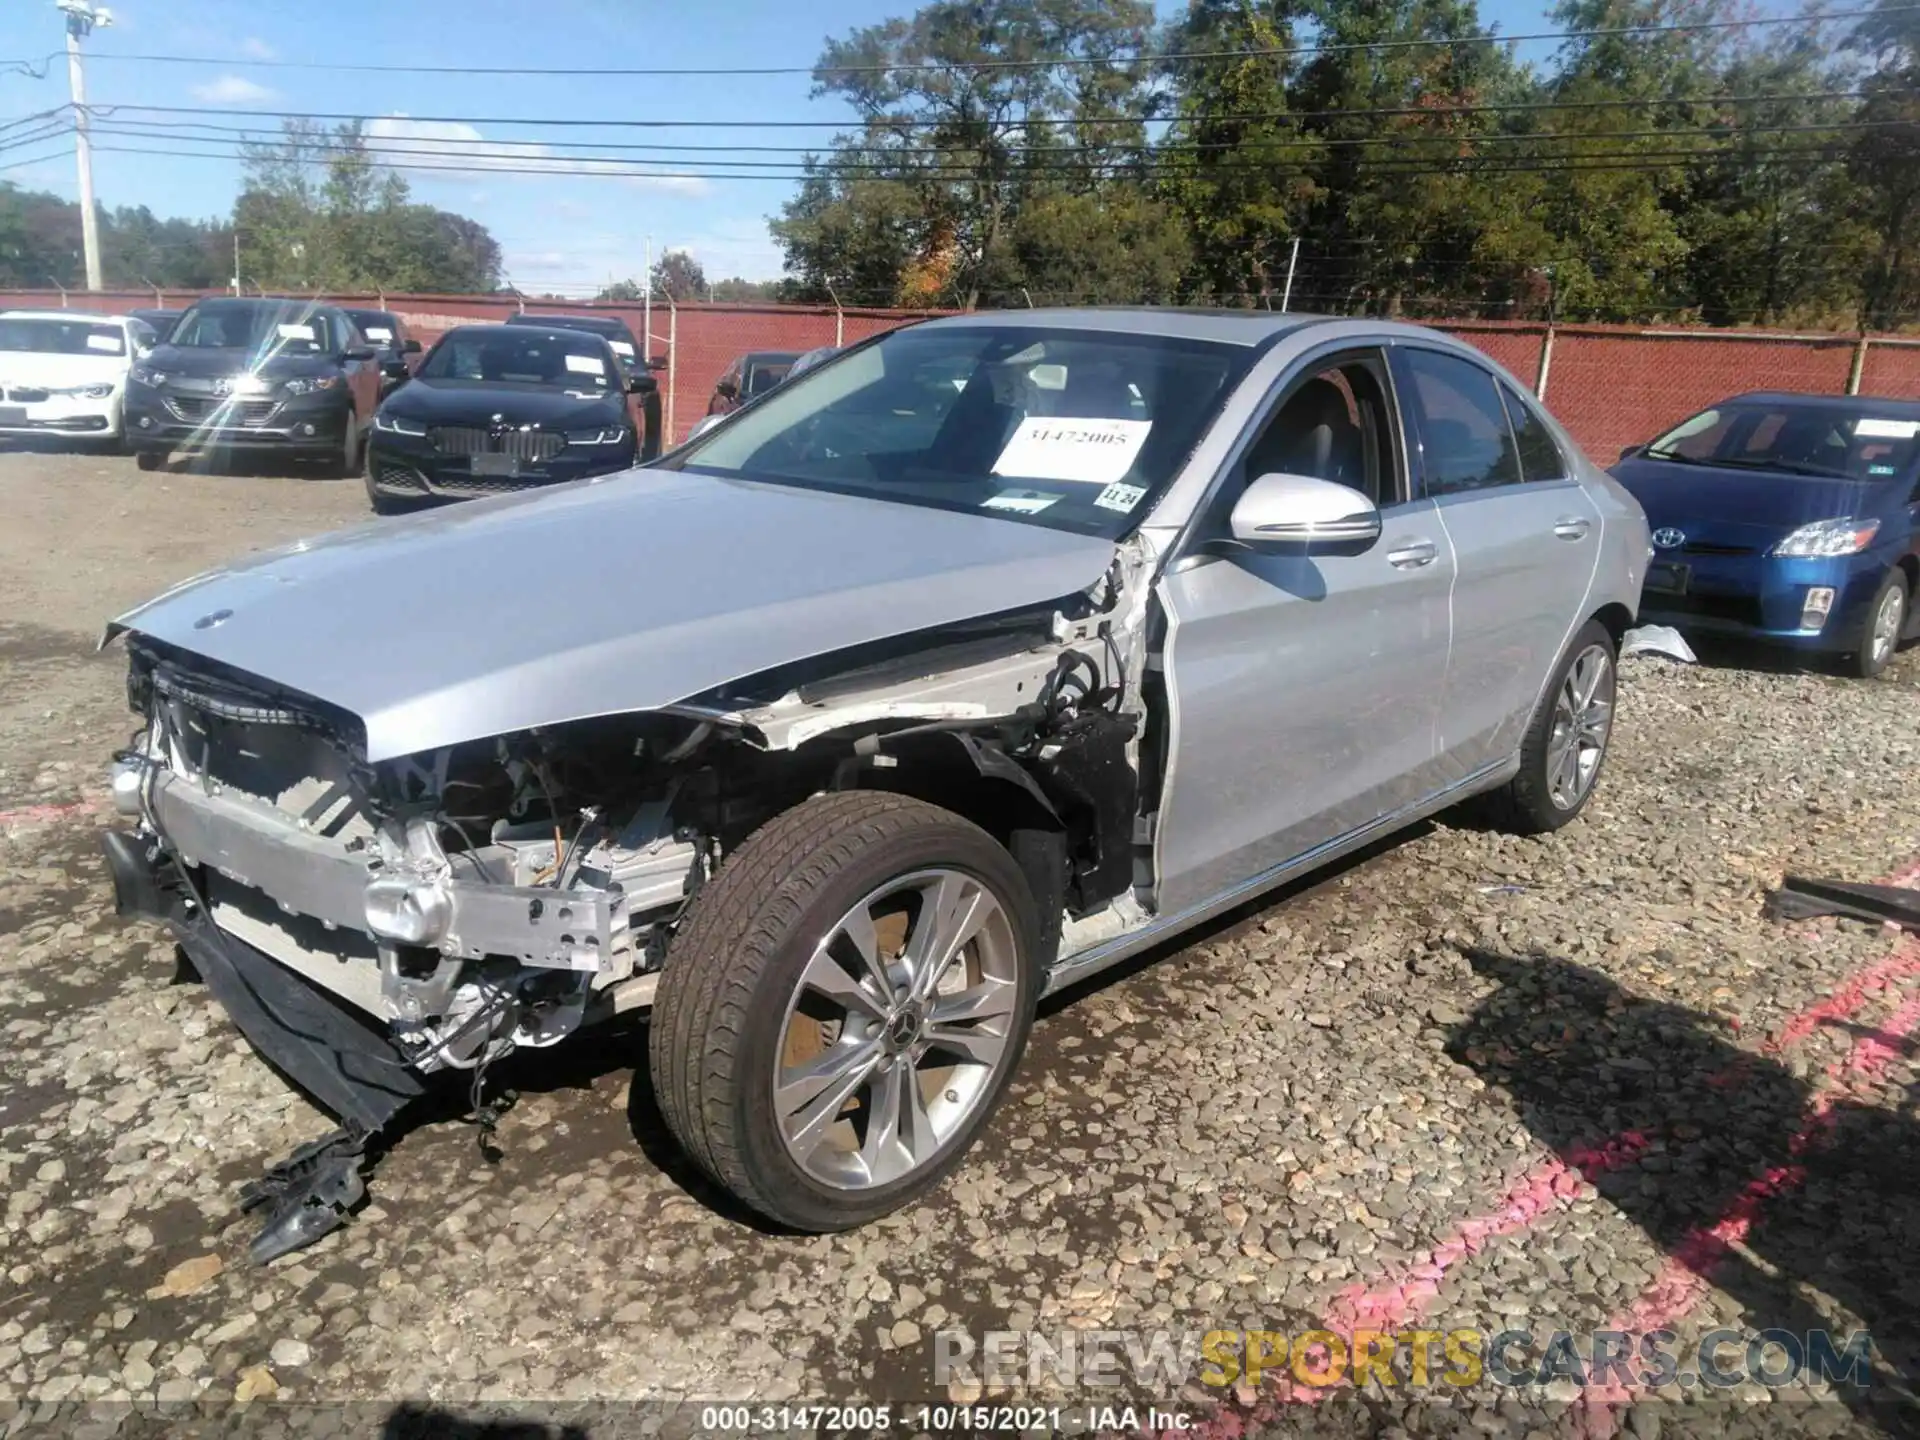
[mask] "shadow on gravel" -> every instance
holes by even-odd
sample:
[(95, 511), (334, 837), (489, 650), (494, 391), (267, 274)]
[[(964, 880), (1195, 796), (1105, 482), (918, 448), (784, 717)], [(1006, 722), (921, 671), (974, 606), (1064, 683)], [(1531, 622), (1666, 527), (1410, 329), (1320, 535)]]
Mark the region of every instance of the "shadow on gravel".
[(404, 1403), (391, 1410), (380, 1432), (381, 1440), (587, 1440), (589, 1429), (576, 1424), (553, 1424), (531, 1419), (471, 1419), (433, 1405)]
[[(1449, 1039), (1448, 1054), (1509, 1095), (1528, 1129), (1569, 1162), (1623, 1132), (1636, 1132), (1648, 1142), (1639, 1162), (1592, 1177), (1602, 1196), (1645, 1231), (1667, 1255), (1740, 1303), (1747, 1332), (1837, 1330), (1836, 1345), (1850, 1326), (1821, 1316), (1807, 1296), (1817, 1291), (1852, 1314), (1873, 1336), (1875, 1372), (1868, 1387), (1833, 1387), (1859, 1418), (1893, 1435), (1920, 1435), (1920, 1408), (1913, 1400), (1920, 1359), (1920, 1087), (1887, 1084), (1883, 1064), (1915, 1053), (1908, 1039), (1857, 1026), (1849, 1038), (1880, 1061), (1809, 1082), (1775, 1061), (1733, 1045), (1721, 1021), (1689, 1009), (1633, 996), (1596, 971), (1553, 957), (1516, 958), (1469, 950), (1474, 970), (1501, 985)], [(1641, 1317), (1657, 1327), (1692, 1305), (1655, 1303)]]

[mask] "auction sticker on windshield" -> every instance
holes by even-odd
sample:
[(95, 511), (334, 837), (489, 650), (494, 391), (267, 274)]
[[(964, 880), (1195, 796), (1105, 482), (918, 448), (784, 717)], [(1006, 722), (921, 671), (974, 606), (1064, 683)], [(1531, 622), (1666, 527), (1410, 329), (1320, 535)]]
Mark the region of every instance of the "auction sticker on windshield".
[(1920, 435), (1920, 421), (1869, 418), (1858, 419), (1854, 430), (1855, 438), (1912, 439)]
[(1098, 507), (1125, 513), (1136, 507), (1148, 492), (1143, 487), (1117, 482), (1106, 486), (1093, 502)]
[(306, 324), (278, 324), (277, 329), (278, 337), (285, 340), (315, 341), (316, 336), (314, 328)]
[(617, 355), (627, 358), (633, 357), (636, 353), (633, 345), (625, 341), (613, 340), (608, 343)]
[(1129, 472), (1151, 429), (1152, 421), (1058, 417), (1031, 417), (1020, 423), (992, 468), (994, 474), (1041, 480), (1109, 485), (1119, 481)]
[(123, 353), (123, 344), (120, 338), (113, 335), (91, 334), (86, 337), (86, 344), (89, 349), (115, 354)]
[(1061, 497), (1031, 490), (1006, 490), (997, 493), (982, 503), (982, 508), (1025, 514), (1036, 514), (1053, 505)]
[(564, 357), (567, 370), (574, 373), (590, 375), (604, 375), (604, 364), (599, 358), (588, 355), (568, 354)]

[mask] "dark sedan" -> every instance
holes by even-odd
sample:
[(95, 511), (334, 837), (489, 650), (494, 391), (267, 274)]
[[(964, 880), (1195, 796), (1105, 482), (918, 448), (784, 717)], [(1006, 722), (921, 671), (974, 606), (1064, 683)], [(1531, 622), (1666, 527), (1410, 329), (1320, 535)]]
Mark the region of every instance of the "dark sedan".
[(636, 440), (625, 399), (634, 383), (605, 339), (575, 329), (470, 325), (446, 332), (421, 364), (416, 376), (380, 407), (372, 440), (366, 486), (376, 511), (387, 513), (432, 497), (462, 498), (555, 484), (630, 467), (636, 459)]
[(297, 299), (207, 298), (183, 314), (169, 337), (130, 368), (125, 404), (127, 438), (142, 470), (158, 470), (170, 453), (276, 452), (298, 459), (322, 461), (339, 476), (359, 473), (365, 436), (379, 399), (380, 371), (375, 352), (341, 309)]
[(1920, 611), (1911, 598), (1920, 587), (1920, 403), (1891, 399), (1755, 393), (1720, 402), (1644, 446), (1630, 447), (1613, 471), (1647, 513), (1654, 550), (1640, 613), (1644, 621), (1847, 657), (1853, 673), (1871, 678), (1886, 666), (1900, 641), (1920, 631)]

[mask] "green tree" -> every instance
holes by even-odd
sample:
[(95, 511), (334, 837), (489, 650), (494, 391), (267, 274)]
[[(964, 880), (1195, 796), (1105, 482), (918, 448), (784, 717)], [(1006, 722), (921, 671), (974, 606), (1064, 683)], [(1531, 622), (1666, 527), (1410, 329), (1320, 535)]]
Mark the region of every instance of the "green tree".
[(669, 298), (677, 303), (704, 298), (707, 290), (707, 281), (703, 268), (690, 253), (680, 250), (667, 250), (652, 266), (651, 281), (655, 294)]
[(1879, 0), (1878, 13), (1862, 21), (1849, 39), (1849, 49), (1869, 62), (1868, 94), (1858, 116), (1872, 127), (1859, 132), (1847, 160), (1846, 232), (1863, 260), (1857, 304), (1859, 323), (1872, 328), (1892, 329), (1911, 324), (1920, 313), (1920, 238), (1914, 233), (1920, 222), (1920, 22), (1896, 0)]

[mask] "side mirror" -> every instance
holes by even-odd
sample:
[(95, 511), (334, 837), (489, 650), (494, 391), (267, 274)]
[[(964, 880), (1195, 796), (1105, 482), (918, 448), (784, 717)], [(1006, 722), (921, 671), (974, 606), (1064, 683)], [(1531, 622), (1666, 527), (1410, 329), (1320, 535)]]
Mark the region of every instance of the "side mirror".
[(1251, 483), (1232, 509), (1230, 521), (1231, 538), (1247, 547), (1264, 550), (1282, 548), (1298, 553), (1358, 553), (1380, 537), (1382, 525), (1379, 511), (1370, 499), (1350, 487), (1312, 477), (1277, 473), (1263, 475)]
[(377, 358), (378, 352), (372, 347), (363, 345), (351, 348), (344, 352), (343, 359), (347, 361), (369, 361)]
[(421, 342), (415, 338), (408, 338), (402, 346), (402, 353), (406, 355), (416, 355), (421, 354), (423, 348)]
[(664, 371), (670, 368), (669, 356), (663, 354), (649, 356), (646, 362), (648, 370)]
[(651, 375), (643, 373), (636, 373), (629, 376), (627, 386), (628, 393), (635, 394), (651, 394), (658, 391), (658, 383)]
[(727, 379), (723, 379), (716, 384), (715, 390), (717, 394), (728, 400), (738, 399), (739, 389), (737, 382)]
[(387, 378), (397, 379), (406, 377), (409, 373), (408, 368), (403, 360), (394, 359), (383, 362), (382, 371)]

